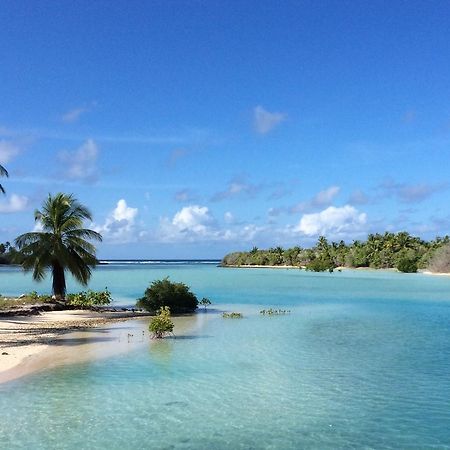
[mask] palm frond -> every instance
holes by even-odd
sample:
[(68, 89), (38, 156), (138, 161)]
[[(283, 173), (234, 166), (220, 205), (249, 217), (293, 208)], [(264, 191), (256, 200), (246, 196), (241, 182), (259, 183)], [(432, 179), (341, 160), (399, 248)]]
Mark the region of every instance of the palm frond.
[(9, 173), (8, 172), (1, 164), (0, 167), (0, 176), (4, 176), (9, 177)]

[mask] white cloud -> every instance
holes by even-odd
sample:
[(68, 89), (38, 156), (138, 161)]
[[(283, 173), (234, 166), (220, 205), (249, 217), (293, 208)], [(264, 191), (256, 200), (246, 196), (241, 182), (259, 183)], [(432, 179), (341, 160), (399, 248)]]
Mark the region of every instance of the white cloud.
[(162, 218), (160, 222), (160, 228), (157, 239), (163, 242), (175, 242), (182, 241), (187, 242), (228, 240), (233, 238), (234, 234), (229, 230), (220, 228), (207, 206), (191, 205), (183, 208), (175, 214), (171, 220), (167, 218)]
[(216, 193), (212, 196), (211, 201), (220, 201), (231, 198), (237, 197), (242, 195), (252, 197), (262, 190), (262, 185), (258, 185), (247, 182), (241, 178), (234, 178), (229, 184), (225, 190)]
[(78, 180), (86, 182), (94, 182), (98, 177), (97, 161), (99, 150), (94, 140), (89, 139), (75, 151), (61, 151), (58, 156), (60, 161), (63, 166), (64, 174), (69, 180)]
[(15, 144), (9, 141), (5, 140), (0, 140), (0, 164), (2, 165), (7, 164), (16, 156), (17, 156), (20, 151), (20, 148)]
[(73, 123), (78, 121), (82, 115), (90, 111), (95, 107), (97, 103), (95, 102), (91, 102), (90, 104), (86, 106), (82, 106), (75, 108), (72, 109), (68, 111), (61, 116), (61, 120), (65, 123)]
[(204, 235), (207, 230), (207, 226), (213, 222), (213, 219), (207, 207), (203, 206), (194, 205), (182, 208), (179, 212), (176, 213), (172, 221), (173, 225), (182, 232), (188, 231), (198, 235)]
[(28, 197), (15, 194), (13, 194), (5, 200), (0, 200), (0, 213), (12, 213), (19, 212), (24, 210), (28, 207), (29, 201)]
[(363, 191), (359, 190), (356, 190), (352, 192), (348, 201), (350, 204), (357, 205), (363, 205), (368, 203), (370, 199), (369, 198)]
[(340, 192), (340, 186), (331, 186), (326, 189), (321, 191), (320, 191), (309, 200), (304, 202), (299, 203), (290, 208), (291, 213), (301, 212), (305, 212), (319, 209), (330, 205)]
[(256, 106), (253, 111), (254, 117), (254, 126), (256, 131), (261, 134), (266, 134), (269, 132), (282, 122), (286, 120), (287, 116), (285, 113), (275, 112), (272, 113), (266, 110), (261, 106)]
[(195, 199), (195, 195), (188, 189), (183, 189), (181, 190), (176, 192), (174, 198), (177, 202), (190, 202), (194, 200)]
[(320, 212), (309, 214), (304, 214), (295, 230), (300, 232), (308, 236), (314, 236), (323, 235), (333, 237), (345, 237), (354, 233), (362, 232), (367, 221), (367, 214), (358, 212), (353, 206), (346, 205), (342, 207), (337, 207), (331, 206)]
[(104, 224), (100, 226), (96, 226), (95, 223), (93, 228), (102, 235), (105, 241), (109, 241), (115, 243), (124, 243), (131, 242), (136, 240), (136, 232), (135, 221), (138, 214), (138, 208), (129, 207), (124, 199), (119, 199), (115, 208), (108, 216)]
[(224, 219), (225, 223), (229, 224), (233, 223), (235, 219), (232, 213), (228, 211), (224, 213)]

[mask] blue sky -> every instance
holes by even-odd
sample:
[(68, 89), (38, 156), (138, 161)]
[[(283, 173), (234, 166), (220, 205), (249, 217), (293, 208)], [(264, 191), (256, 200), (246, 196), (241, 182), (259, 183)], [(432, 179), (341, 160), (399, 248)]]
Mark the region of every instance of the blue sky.
[(6, 0), (0, 5), (0, 160), (11, 176), (0, 180), (8, 193), (0, 198), (0, 241), (12, 240), (19, 234), (34, 228), (33, 212), (49, 193), (70, 192), (93, 211), (94, 223), (88, 225), (105, 236), (98, 253), (101, 258), (189, 258), (220, 257), (228, 251), (270, 246), (311, 245), (319, 235), (350, 241), (374, 232), (406, 230), (425, 239), (450, 233), (449, 171), (450, 159), (450, 57), (450, 6), (448, 2), (404, 1), (292, 1), (127, 1), (17, 2)]

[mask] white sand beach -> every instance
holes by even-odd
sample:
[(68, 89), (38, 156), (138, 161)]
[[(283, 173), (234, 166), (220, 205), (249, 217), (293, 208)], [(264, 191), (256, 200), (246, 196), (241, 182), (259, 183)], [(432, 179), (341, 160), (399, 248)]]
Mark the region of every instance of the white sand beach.
[[(148, 345), (151, 341), (148, 330), (149, 317), (140, 315), (108, 312), (104, 313), (74, 310), (61, 312), (45, 312), (38, 316), (4, 318), (0, 319), (0, 383), (16, 379), (34, 372), (66, 364), (76, 363), (94, 359), (102, 358), (129, 351), (139, 345)], [(207, 315), (200, 314), (191, 316), (173, 317), (176, 335), (181, 335), (200, 325)]]

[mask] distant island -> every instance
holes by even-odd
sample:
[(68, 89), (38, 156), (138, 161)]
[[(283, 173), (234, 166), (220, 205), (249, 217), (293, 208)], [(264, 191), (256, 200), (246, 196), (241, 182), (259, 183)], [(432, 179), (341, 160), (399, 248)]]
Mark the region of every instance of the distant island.
[(297, 246), (286, 249), (279, 247), (263, 250), (256, 247), (246, 252), (235, 252), (228, 254), (222, 259), (221, 266), (226, 267), (253, 267), (257, 266), (270, 267), (296, 267), (318, 272), (323, 271), (332, 271), (337, 268), (355, 268), (396, 269), (402, 272), (413, 273), (419, 270), (427, 270), (434, 273), (450, 273), (450, 236), (437, 237), (429, 242), (406, 232), (391, 233), (387, 232), (383, 234), (369, 234), (365, 241), (356, 240), (347, 245), (344, 241), (330, 242), (324, 237), (320, 236), (316, 244), (311, 248), (304, 248)]

